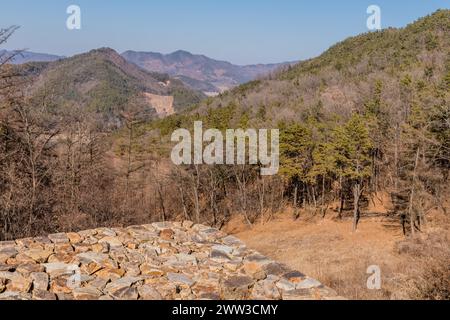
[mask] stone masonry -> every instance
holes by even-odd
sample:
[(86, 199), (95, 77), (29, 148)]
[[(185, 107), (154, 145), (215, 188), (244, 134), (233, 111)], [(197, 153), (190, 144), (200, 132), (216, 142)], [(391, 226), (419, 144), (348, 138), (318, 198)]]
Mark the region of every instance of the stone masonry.
[(168, 222), (122, 228), (101, 228), (77, 232), (51, 234), (47, 236), (0, 242), (0, 299), (73, 300), (92, 300), (131, 299), (135, 300), (192, 299), (338, 299), (336, 293), (319, 282), (269, 259), (255, 251), (249, 249), (239, 239), (212, 228), (187, 221), (183, 222)]

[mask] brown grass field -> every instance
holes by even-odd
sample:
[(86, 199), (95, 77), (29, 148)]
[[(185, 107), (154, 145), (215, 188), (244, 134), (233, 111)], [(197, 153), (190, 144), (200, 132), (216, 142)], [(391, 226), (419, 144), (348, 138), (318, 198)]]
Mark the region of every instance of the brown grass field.
[[(448, 229), (436, 229), (431, 221), (424, 231), (413, 239), (404, 236), (400, 227), (385, 225), (383, 215), (362, 219), (356, 233), (352, 232), (351, 219), (338, 220), (332, 217), (323, 219), (319, 218), (303, 217), (294, 222), (290, 213), (278, 214), (272, 221), (263, 224), (259, 222), (250, 227), (240, 219), (234, 219), (225, 227), (225, 231), (232, 233), (240, 238), (250, 247), (297, 270), (315, 278), (334, 289), (342, 296), (349, 299), (448, 299), (450, 256)], [(366, 283), (369, 276), (366, 271), (370, 265), (378, 265), (381, 270), (381, 290), (368, 290)], [(443, 218), (436, 214), (436, 219)]]

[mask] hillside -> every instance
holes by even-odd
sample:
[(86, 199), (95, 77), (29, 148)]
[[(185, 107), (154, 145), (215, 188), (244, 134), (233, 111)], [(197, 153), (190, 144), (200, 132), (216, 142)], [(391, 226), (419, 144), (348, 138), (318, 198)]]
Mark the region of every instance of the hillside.
[(224, 61), (215, 60), (205, 56), (193, 54), (186, 51), (180, 50), (169, 54), (165, 54), (149, 52), (126, 51), (121, 55), (126, 59), (147, 70), (157, 72), (166, 73), (181, 80), (193, 89), (202, 91), (211, 94), (215, 94), (219, 93), (243, 83), (253, 80), (260, 76), (266, 75), (284, 66), (289, 65), (289, 63), (248, 65), (244, 66), (235, 65)]
[[(449, 276), (450, 174), (450, 10), (440, 10), (400, 29), (393, 28), (349, 38), (335, 45), (318, 57), (300, 63), (269, 77), (244, 84), (200, 103), (195, 109), (141, 126), (136, 144), (147, 148), (135, 149), (136, 154), (159, 150), (161, 162), (169, 158), (170, 147), (169, 136), (177, 128), (193, 129), (193, 121), (202, 120), (204, 126), (224, 130), (228, 128), (280, 128), (280, 168), (278, 176), (261, 177), (257, 166), (206, 165), (164, 168), (167, 172), (155, 186), (179, 191), (180, 195), (163, 197), (166, 205), (160, 212), (205, 220), (246, 240), (249, 246), (296, 269), (305, 270), (343, 296), (355, 299), (448, 299), (450, 290)], [(383, 270), (383, 290), (366, 290), (367, 267), (374, 263)], [(148, 146), (149, 136), (154, 143)]]
[[(387, 192), (389, 200), (394, 203), (387, 213), (405, 233), (418, 231), (427, 214), (435, 205), (445, 211), (445, 195), (449, 192), (447, 183), (450, 176), (450, 54), (450, 10), (440, 10), (401, 29), (390, 29), (349, 38), (335, 45), (318, 57), (298, 64), (273, 76), (241, 85), (214, 98), (207, 99), (186, 112), (140, 126), (135, 144), (142, 147), (135, 151), (158, 150), (162, 159), (168, 158), (170, 150), (169, 135), (177, 128), (191, 129), (195, 120), (202, 120), (204, 127), (213, 127), (222, 130), (229, 128), (280, 128), (280, 170), (278, 176), (271, 177), (263, 189), (283, 190), (278, 200), (271, 199), (271, 210), (275, 210), (274, 201), (281, 206), (287, 201), (293, 206), (295, 218), (302, 209), (308, 213), (325, 215), (332, 209), (340, 217), (353, 215), (355, 231), (361, 215), (367, 213), (368, 204), (376, 198), (380, 191)], [(262, 213), (260, 184), (251, 165), (239, 172), (228, 166), (219, 166), (214, 180), (207, 166), (195, 174), (204, 175), (204, 197), (210, 197), (208, 183), (230, 184), (228, 188), (214, 191), (221, 202), (210, 206), (206, 203), (201, 210), (209, 213), (209, 219), (215, 222), (230, 219), (225, 212), (222, 218), (217, 217), (219, 209), (241, 212), (249, 224)], [(239, 204), (228, 203), (230, 189), (235, 190)], [(250, 185), (248, 191), (242, 191), (241, 176), (246, 176)], [(168, 183), (177, 184), (179, 180), (171, 178)]]
[(329, 119), (337, 115), (344, 118), (354, 111), (362, 111), (373, 99), (378, 87), (381, 91), (381, 97), (387, 112), (394, 113), (406, 103), (404, 95), (406, 91), (414, 97), (415, 103), (426, 109), (448, 97), (444, 95), (448, 90), (450, 83), (450, 10), (441, 10), (401, 29), (388, 28), (382, 31), (368, 33), (347, 39), (335, 45), (318, 57), (299, 63), (272, 77), (247, 83), (223, 94), (219, 97), (201, 104), (200, 109), (214, 108), (234, 103), (240, 107), (241, 113), (245, 111), (253, 122), (258, 122), (258, 116), (264, 113), (266, 121), (276, 126), (280, 120), (304, 120), (310, 115), (322, 116)]
[[(163, 128), (163, 132), (169, 132), (178, 127), (190, 127), (193, 120), (198, 118), (198, 114), (202, 115), (202, 120), (210, 125), (217, 125), (221, 128), (239, 126), (244, 121), (248, 127), (280, 127), (287, 123), (297, 122), (304, 123), (309, 119), (314, 119), (324, 125), (334, 123), (338, 124), (346, 121), (352, 113), (374, 113), (392, 121), (400, 115), (408, 116), (415, 107), (430, 113), (434, 106), (449, 104), (450, 69), (450, 10), (440, 10), (401, 29), (390, 28), (382, 31), (368, 33), (347, 39), (335, 45), (318, 57), (296, 64), (272, 76), (249, 82), (221, 94), (217, 97), (206, 99), (195, 108), (186, 112), (149, 125), (150, 128), (159, 127)], [(385, 137), (392, 133), (385, 127)]]
[[(133, 64), (129, 63), (112, 49), (104, 48), (50, 63), (32, 63), (20, 66), (31, 78), (31, 86), (28, 91), (33, 100), (40, 104), (45, 104), (51, 112), (58, 114), (72, 115), (82, 113), (99, 115), (106, 123), (113, 124), (117, 122), (121, 112), (136, 113), (143, 115), (147, 119), (156, 115), (166, 115), (180, 110), (200, 101), (202, 94), (187, 88), (180, 81), (163, 74), (145, 71)], [(159, 106), (163, 102), (162, 108)]]

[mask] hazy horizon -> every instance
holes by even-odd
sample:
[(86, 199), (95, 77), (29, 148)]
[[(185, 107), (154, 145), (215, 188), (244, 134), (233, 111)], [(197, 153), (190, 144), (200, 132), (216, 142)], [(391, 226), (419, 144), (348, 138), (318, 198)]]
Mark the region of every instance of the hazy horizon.
[(82, 52), (78, 52), (71, 55), (61, 55), (50, 52), (41, 52), (30, 50), (27, 48), (4, 48), (0, 51), (6, 51), (10, 52), (15, 51), (19, 51), (23, 50), (23, 52), (28, 53), (47, 55), (56, 56), (63, 58), (67, 58), (95, 50), (106, 48), (112, 49), (121, 55), (128, 51), (143, 53), (161, 54), (165, 56), (173, 54), (179, 51), (184, 51), (196, 56), (205, 56), (208, 58), (218, 61), (225, 62), (229, 62), (235, 65), (240, 66), (256, 65), (261, 64), (265, 65), (296, 62), (301, 61), (300, 59), (295, 60), (274, 62), (262, 63), (237, 64), (227, 60), (221, 59), (217, 59), (213, 57), (208, 56), (202, 53), (191, 52), (183, 49), (180, 49), (170, 52), (146, 51), (129, 49), (124, 51), (119, 51), (113, 48), (102, 46), (104, 47), (93, 48)]
[[(137, 1), (132, 4), (121, 1), (97, 1), (93, 3), (85, 0), (71, 1), (61, 1), (56, 4), (50, 0), (45, 0), (35, 3), (23, 0), (3, 4), (0, 13), (3, 28), (13, 25), (20, 25), (19, 29), (5, 46), (9, 49), (26, 49), (33, 52), (66, 56), (70, 56), (102, 47), (109, 47), (121, 53), (127, 50), (166, 53), (182, 50), (241, 65), (303, 60), (317, 56), (335, 43), (348, 37), (367, 32), (366, 21), (368, 17), (366, 10), (369, 5), (376, 4), (381, 8), (382, 28), (391, 27), (402, 27), (439, 9), (450, 8), (450, 2), (443, 0), (424, 1), (413, 3), (402, 1), (390, 2), (386, 0), (374, 1), (348, 1), (344, 3), (336, 3), (322, 0), (311, 3), (289, 0), (283, 2), (270, 0), (238, 2), (234, 0), (220, 3), (201, 0), (194, 3), (177, 0), (152, 2)], [(81, 30), (68, 30), (65, 25), (68, 16), (66, 12), (67, 6), (77, 4), (81, 9)]]

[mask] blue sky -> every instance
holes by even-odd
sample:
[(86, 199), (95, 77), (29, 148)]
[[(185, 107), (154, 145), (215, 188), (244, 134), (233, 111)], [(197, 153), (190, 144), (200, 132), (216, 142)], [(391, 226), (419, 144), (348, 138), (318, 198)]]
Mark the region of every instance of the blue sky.
[[(21, 26), (4, 48), (11, 49), (28, 48), (33, 51), (69, 55), (107, 46), (122, 52), (126, 50), (153, 51), (167, 53), (180, 49), (239, 64), (264, 63), (297, 60), (316, 56), (338, 41), (366, 31), (367, 7), (373, 3), (381, 7), (382, 27), (401, 27), (440, 8), (450, 8), (450, 0), (327, 0), (131, 0), (46, 0), (32, 1), (20, 0), (8, 1), (2, 0), (0, 7), (0, 27), (15, 25)], [(67, 30), (66, 25), (66, 8), (73, 3), (81, 7), (82, 30)]]

